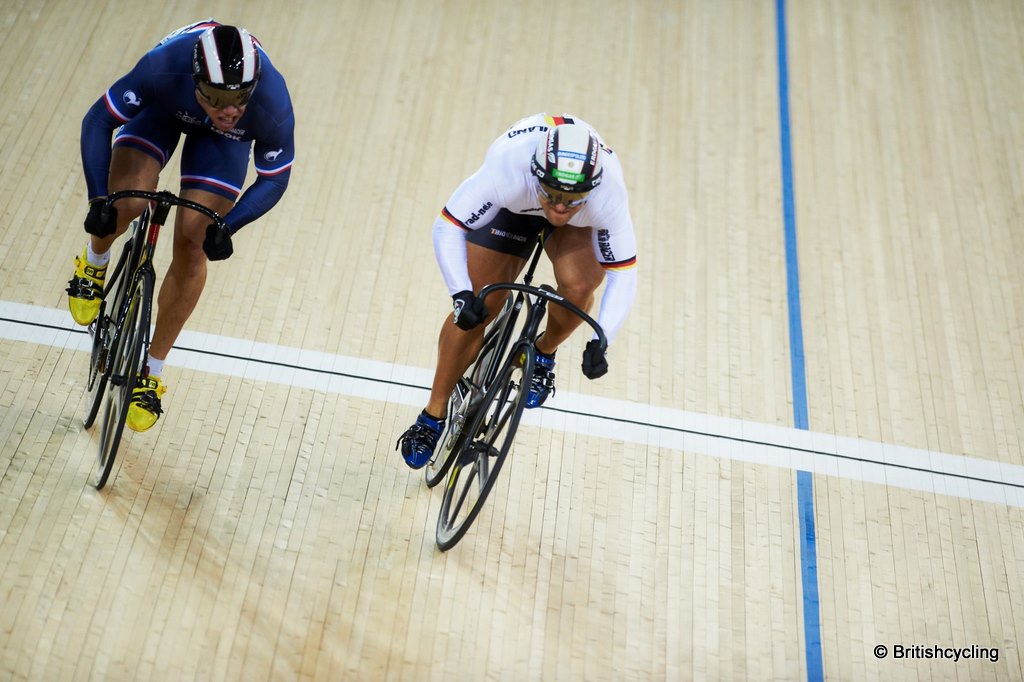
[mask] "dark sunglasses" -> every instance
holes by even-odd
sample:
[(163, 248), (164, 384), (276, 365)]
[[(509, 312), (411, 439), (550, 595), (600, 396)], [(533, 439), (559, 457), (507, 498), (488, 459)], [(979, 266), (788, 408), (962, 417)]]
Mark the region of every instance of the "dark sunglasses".
[(235, 90), (229, 90), (215, 87), (206, 83), (198, 82), (196, 88), (198, 93), (202, 99), (215, 109), (223, 109), (233, 105), (239, 108), (246, 106), (250, 99), (254, 91), (254, 87)]
[(540, 198), (552, 204), (562, 204), (569, 208), (575, 208), (584, 204), (588, 198), (589, 192), (569, 193), (571, 192), (562, 192), (554, 188), (547, 187), (538, 181), (537, 186), (537, 192)]

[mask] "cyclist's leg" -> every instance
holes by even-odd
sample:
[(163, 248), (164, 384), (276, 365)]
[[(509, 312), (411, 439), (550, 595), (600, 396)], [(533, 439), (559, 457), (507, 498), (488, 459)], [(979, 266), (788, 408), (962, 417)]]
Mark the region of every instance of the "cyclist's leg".
[[(179, 208), (175, 212), (175, 222), (171, 261), (160, 287), (155, 327), (144, 372), (140, 374), (128, 415), (128, 426), (134, 430), (143, 431), (154, 425), (162, 412), (161, 400), (167, 388), (162, 379), (162, 371), (165, 359), (196, 305), (204, 289), (207, 275), (207, 259), (202, 247), (209, 218), (197, 212)], [(180, 196), (225, 215), (233, 206), (245, 177), (250, 145), (204, 135), (195, 139), (186, 136), (181, 162), (182, 178)]]
[[(398, 446), (407, 465), (415, 469), (425, 466), (433, 456), (438, 442), (445, 429), (449, 398), (459, 379), (475, 359), (480, 350), (486, 323), (466, 332), (453, 324), (453, 314), (449, 313), (441, 327), (439, 334), (437, 364), (427, 405), (417, 417), (416, 422), (399, 437)], [(515, 278), (525, 261), (521, 258), (472, 243), (467, 243), (467, 261), (474, 290), (478, 292), (486, 285)], [(493, 295), (486, 302), (488, 311), (487, 322), (494, 318), (501, 309), (501, 295)]]
[[(207, 259), (202, 247), (210, 220), (203, 214), (180, 208), (175, 210), (175, 223), (172, 259), (160, 288), (157, 318), (149, 355), (156, 359), (164, 360), (198, 302), (205, 285), (207, 273)], [(241, 190), (248, 164), (250, 143), (243, 143), (212, 135), (185, 138), (181, 162), (181, 197), (210, 208), (223, 216), (232, 208)]]
[[(545, 240), (545, 248), (553, 267), (558, 293), (566, 299), (585, 311), (589, 310), (594, 300), (594, 293), (605, 276), (593, 253), (590, 229), (564, 226), (552, 229)], [(545, 329), (535, 342), (537, 352), (526, 404), (528, 408), (541, 407), (555, 390), (555, 351), (583, 321), (577, 316), (559, 305), (549, 305)]]
[[(454, 325), (453, 314), (449, 313), (441, 327), (438, 343), (438, 358), (428, 403), (415, 422), (399, 439), (398, 445), (407, 464), (414, 469), (424, 467), (433, 455), (437, 443), (444, 430), (449, 398), (459, 379), (475, 359), (481, 345), (486, 323), (466, 332)], [(489, 224), (467, 235), (467, 265), (474, 291), (478, 292), (489, 283), (514, 280), (530, 255), (535, 236), (547, 221), (537, 221), (535, 217), (518, 215), (502, 209)], [(485, 301), (488, 311), (487, 323), (500, 312), (505, 294), (500, 292), (491, 296)]]
[[(157, 186), (162, 165), (156, 158), (135, 148), (118, 145), (113, 147), (108, 184), (110, 193), (131, 189), (154, 191)], [(131, 221), (138, 217), (146, 207), (146, 201), (142, 199), (123, 199), (114, 204), (118, 212), (117, 230), (116, 235), (103, 239), (92, 236), (94, 252), (105, 252), (117, 237), (124, 233)]]
[[(486, 324), (482, 324), (469, 331), (464, 331), (453, 323), (453, 313), (449, 313), (441, 327), (438, 344), (438, 361), (426, 410), (430, 414), (442, 418), (446, 416), (448, 398), (456, 383), (475, 359), (480, 349)], [(476, 292), (493, 283), (513, 281), (524, 266), (525, 259), (471, 243), (467, 243), (467, 259), (471, 281)], [(506, 293), (496, 291), (485, 302), (488, 312), (487, 323), (500, 312)]]
[[(150, 349), (150, 356), (164, 360), (198, 302), (204, 288), (207, 276), (207, 259), (202, 247), (209, 218), (194, 211), (179, 209), (175, 211), (175, 224), (171, 262), (168, 267), (159, 291), (157, 319)], [(185, 190), (180, 193), (183, 198), (205, 206), (223, 215), (233, 206), (233, 200), (201, 190)]]
[[(175, 121), (150, 110), (145, 110), (137, 117), (120, 128), (115, 135), (109, 171), (108, 189), (110, 193), (126, 190), (156, 191), (160, 174), (176, 147), (180, 136)], [(117, 234), (105, 239), (92, 238), (94, 250), (98, 253), (106, 252), (116, 237), (123, 233), (131, 222), (144, 211), (148, 203), (145, 199), (123, 199), (114, 204), (118, 211)]]
[[(489, 284), (514, 281), (530, 256), (538, 234), (549, 225), (542, 217), (516, 214), (502, 208), (487, 226), (467, 234), (467, 261), (469, 274), (476, 293)], [(439, 338), (438, 363), (426, 411), (430, 414), (441, 417), (446, 416), (448, 398), (458, 380), (475, 359), (481, 344), (486, 323), (466, 333), (453, 324), (453, 314), (449, 314), (442, 326)], [(508, 293), (495, 292), (485, 302), (488, 312), (487, 323), (499, 313)]]
[[(155, 190), (162, 166), (177, 143), (178, 133), (172, 128), (161, 126), (159, 117), (144, 113), (122, 127), (115, 138), (108, 174), (108, 190), (113, 192), (129, 189)], [(116, 205), (118, 216), (115, 234), (104, 238), (91, 236), (82, 253), (75, 258), (75, 272), (69, 283), (68, 290), (70, 311), (76, 322), (83, 325), (91, 324), (99, 312), (107, 265), (110, 260), (110, 249), (117, 237), (124, 233), (131, 221), (145, 209), (145, 200), (120, 200)]]
[[(567, 226), (554, 229), (545, 240), (545, 250), (552, 263), (558, 293), (588, 313), (593, 304), (595, 292), (604, 279), (604, 271), (598, 263), (593, 250), (591, 228), (581, 228)], [(539, 352), (551, 355), (571, 334), (583, 322), (581, 318), (559, 305), (548, 306), (546, 329), (537, 344)]]

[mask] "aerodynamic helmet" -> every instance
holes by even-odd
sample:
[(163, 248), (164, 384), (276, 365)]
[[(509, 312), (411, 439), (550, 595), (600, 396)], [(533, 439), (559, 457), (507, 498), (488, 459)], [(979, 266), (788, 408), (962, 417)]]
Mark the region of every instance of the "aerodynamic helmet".
[(562, 124), (549, 129), (537, 146), (531, 160), (531, 171), (537, 178), (541, 185), (560, 193), (587, 193), (601, 182), (603, 170), (601, 159), (601, 146), (597, 136), (584, 125), (576, 124)]
[(204, 30), (194, 45), (192, 62), (195, 84), (202, 98), (215, 108), (222, 108), (230, 105), (241, 106), (247, 104), (259, 80), (261, 67), (259, 53), (254, 40), (246, 29), (225, 25), (220, 25)]

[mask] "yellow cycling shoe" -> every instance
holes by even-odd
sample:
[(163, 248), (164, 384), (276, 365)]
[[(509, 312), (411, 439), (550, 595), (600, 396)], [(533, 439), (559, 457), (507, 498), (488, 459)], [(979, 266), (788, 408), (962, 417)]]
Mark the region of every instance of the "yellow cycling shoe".
[(126, 419), (127, 426), (132, 430), (138, 432), (143, 432), (151, 428), (156, 422), (162, 412), (161, 405), (161, 398), (166, 392), (167, 388), (158, 377), (139, 375), (133, 393)]
[(69, 283), (67, 289), (70, 312), (76, 323), (83, 326), (91, 324), (97, 317), (100, 307), (106, 270), (106, 266), (98, 267), (89, 264), (86, 257), (86, 249), (81, 256), (75, 257), (75, 272)]

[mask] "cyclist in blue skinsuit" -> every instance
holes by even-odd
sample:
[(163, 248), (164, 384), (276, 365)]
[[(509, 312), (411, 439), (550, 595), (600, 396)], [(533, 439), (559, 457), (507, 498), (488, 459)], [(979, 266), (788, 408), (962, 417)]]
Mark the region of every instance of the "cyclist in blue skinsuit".
[[(91, 238), (80, 256), (75, 258), (75, 273), (67, 288), (71, 313), (77, 323), (86, 326), (96, 319), (112, 243), (145, 208), (145, 200), (127, 198), (106, 209), (104, 199), (111, 193), (127, 189), (156, 190), (160, 174), (184, 134), (181, 159), (181, 196), (224, 215), (232, 234), (269, 211), (280, 200), (288, 185), (294, 154), (294, 114), (286, 83), (259, 43), (246, 30), (207, 19), (176, 30), (147, 52), (130, 72), (117, 80), (91, 107), (82, 121), (81, 152), (90, 206), (84, 224)], [(137, 380), (127, 419), (128, 427), (140, 432), (152, 427), (162, 413), (161, 399), (167, 389), (161, 378), (165, 358), (202, 294), (207, 274), (207, 260), (224, 260), (232, 254), (231, 237), (217, 230), (199, 213), (181, 209), (176, 212), (172, 260), (160, 288), (156, 324), (147, 361)], [(256, 172), (256, 181), (242, 192), (251, 152)]]

